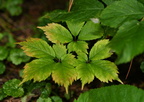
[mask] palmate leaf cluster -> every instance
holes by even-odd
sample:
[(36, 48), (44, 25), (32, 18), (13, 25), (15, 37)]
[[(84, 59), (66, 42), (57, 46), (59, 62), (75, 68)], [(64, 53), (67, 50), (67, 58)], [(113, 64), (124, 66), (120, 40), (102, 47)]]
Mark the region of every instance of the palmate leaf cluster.
[[(61, 25), (56, 23), (51, 23), (46, 26), (42, 27), (38, 27), (41, 29), (45, 32), (46, 36), (53, 44), (51, 47), (46, 41), (38, 38), (30, 38), (23, 42), (19, 43), (26, 54), (31, 57), (35, 57), (36, 59), (25, 65), (23, 79), (22, 83), (33, 79), (35, 81), (33, 82), (46, 80), (50, 75), (54, 81), (60, 85), (62, 85), (66, 88), (66, 92), (68, 92), (68, 86), (71, 85), (74, 80), (76, 80), (80, 79), (82, 83), (82, 88), (87, 83), (89, 83), (93, 81), (95, 77), (104, 82), (108, 82), (114, 80), (121, 82), (119, 78), (118, 77), (118, 73), (117, 66), (112, 62), (105, 60), (104, 60), (112, 55), (111, 50), (107, 45), (108, 45), (109, 41), (108, 39), (104, 39), (97, 42), (94, 45), (91, 49), (89, 47), (87, 41), (94, 40), (102, 37), (103, 35), (103, 31), (101, 27), (100, 23), (94, 23), (93, 21), (81, 22), (75, 22), (71, 20), (72, 21), (66, 21), (66, 22), (68, 29)], [(75, 54), (71, 53), (75, 51)]]

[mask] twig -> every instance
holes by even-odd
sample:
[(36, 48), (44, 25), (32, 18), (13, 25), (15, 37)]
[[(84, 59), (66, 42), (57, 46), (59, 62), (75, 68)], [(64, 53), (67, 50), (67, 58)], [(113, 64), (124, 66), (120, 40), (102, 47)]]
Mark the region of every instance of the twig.
[(132, 66), (133, 60), (130, 62), (130, 65), (126, 76), (125, 79), (127, 79), (130, 72)]
[(73, 4), (73, 1), (75, 0), (70, 0), (69, 3), (68, 11), (69, 13)]

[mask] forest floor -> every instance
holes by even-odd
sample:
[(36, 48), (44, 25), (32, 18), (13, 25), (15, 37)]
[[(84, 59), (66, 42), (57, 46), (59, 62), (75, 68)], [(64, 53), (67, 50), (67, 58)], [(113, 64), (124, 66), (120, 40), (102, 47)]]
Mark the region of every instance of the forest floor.
[[(24, 0), (24, 3), (22, 4), (23, 12), (20, 16), (17, 16), (11, 17), (8, 13), (0, 11), (0, 18), (4, 19), (6, 26), (7, 24), (7, 29), (2, 29), (10, 32), (11, 32), (14, 38), (17, 42), (23, 41), (27, 38), (34, 36), (37, 32), (36, 28), (38, 24), (38, 20), (45, 12), (49, 12), (56, 9), (66, 9), (66, 8), (68, 4), (68, 0)], [(125, 64), (121, 65), (118, 66), (120, 74), (119, 72), (119, 75), (120, 79), (126, 84), (134, 85), (140, 88), (144, 89), (144, 74), (140, 69), (140, 62), (139, 64), (141, 58), (144, 58), (143, 56), (137, 56), (134, 60), (133, 58), (132, 66), (129, 74), (126, 80), (126, 78), (125, 78), (127, 74), (130, 64), (130, 63)], [(75, 97), (76, 99), (79, 95), (81, 93), (90, 89), (97, 88), (101, 87), (102, 86), (113, 84), (120, 84), (120, 83), (113, 81), (115, 82), (107, 84), (101, 82), (97, 79), (96, 79), (91, 83), (86, 85), (82, 91), (81, 89), (81, 85), (79, 81), (74, 82), (70, 87), (69, 90), (73, 93), (70, 99), (67, 100), (65, 97), (65, 92), (64, 87), (61, 87), (54, 83), (53, 84), (53, 90), (58, 92), (57, 95), (61, 97), (64, 101), (72, 102)], [(6, 65), (6, 70), (4, 74), (0, 75), (0, 89), (4, 83), (9, 80), (15, 78), (20, 79), (19, 72), (24, 67), (25, 63), (18, 65), (17, 66), (8, 61), (4, 61), (4, 62)], [(16, 98), (9, 97), (2, 101), (3, 102), (20, 102), (20, 99)], [(0, 24), (0, 27), (3, 27), (2, 24)]]

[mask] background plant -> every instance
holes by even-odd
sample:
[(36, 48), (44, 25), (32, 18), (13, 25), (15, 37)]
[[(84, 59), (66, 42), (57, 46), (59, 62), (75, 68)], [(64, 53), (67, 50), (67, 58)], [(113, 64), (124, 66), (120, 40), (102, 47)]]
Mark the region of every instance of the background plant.
[(9, 0), (0, 0), (0, 9), (5, 10), (3, 11), (8, 11), (9, 12), (11, 16), (17, 16), (21, 14), (22, 12), (21, 4), (23, 3), (23, 0), (13, 0), (15, 1)]

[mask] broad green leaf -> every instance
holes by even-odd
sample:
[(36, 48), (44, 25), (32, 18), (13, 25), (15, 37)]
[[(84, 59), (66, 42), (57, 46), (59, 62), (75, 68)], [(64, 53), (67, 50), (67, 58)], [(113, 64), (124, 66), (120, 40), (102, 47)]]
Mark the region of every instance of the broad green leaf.
[(80, 95), (78, 99), (73, 102), (144, 102), (144, 91), (141, 89), (136, 88), (138, 87), (127, 85), (113, 85), (115, 86), (111, 86), (99, 88), (90, 90)]
[(11, 80), (10, 80), (4, 83), (3, 88), (3, 92), (9, 96), (16, 97), (20, 97), (24, 94), (24, 90), (21, 85), (20, 87), (19, 85), (21, 81), (17, 79), (13, 79)]
[(35, 38), (30, 38), (26, 40), (26, 41), (18, 43), (19, 44), (23, 47), (22, 48), (27, 55), (31, 57), (41, 58), (46, 57), (50, 57), (51, 58), (55, 57), (55, 54), (52, 48), (50, 48), (52, 47), (48, 45), (47, 42), (41, 39)]
[(72, 35), (76, 37), (79, 33), (84, 24), (84, 22), (78, 22), (72, 21), (68, 21), (66, 22), (68, 27), (71, 32)]
[(109, 5), (115, 2), (116, 1), (121, 1), (119, 0), (101, 0), (107, 5)]
[(0, 60), (2, 60), (6, 59), (8, 55), (9, 49), (5, 48), (7, 47), (1, 46), (0, 47)]
[(66, 46), (58, 44), (54, 44), (56, 45), (53, 45), (53, 47), (55, 54), (58, 59), (62, 59), (60, 58), (64, 56), (65, 54), (66, 56), (66, 50), (67, 52)]
[(59, 24), (54, 23), (50, 23), (52, 24), (48, 24), (47, 26), (41, 27), (37, 27), (43, 30), (45, 32), (46, 36), (51, 42), (56, 43), (67, 43), (73, 40), (73, 38), (69, 31), (64, 27)]
[(119, 64), (128, 62), (137, 55), (143, 52), (144, 52), (144, 28), (143, 30), (144, 26), (144, 21), (140, 22), (133, 20), (135, 21), (130, 21), (123, 24), (119, 29), (116, 35), (114, 36), (109, 45), (116, 53), (118, 56), (116, 63)]
[(77, 73), (75, 69), (72, 65), (65, 63), (61, 62), (63, 63), (56, 63), (54, 67), (55, 67), (52, 73), (52, 77), (54, 81), (60, 85), (63, 85), (66, 89), (66, 93), (68, 93), (68, 86), (71, 85), (74, 80), (76, 80), (77, 74)]
[(81, 63), (79, 63), (79, 64), (76, 68), (76, 69), (78, 73), (78, 77), (82, 82), (82, 90), (84, 86), (86, 83), (89, 83), (93, 81), (95, 76), (94, 75), (92, 69), (91, 71), (91, 66), (88, 62), (88, 64), (85, 62)]
[(23, 78), (24, 78), (22, 82), (23, 83), (29, 80), (33, 79), (35, 81), (33, 82), (40, 81), (47, 79), (51, 74), (53, 69), (54, 61), (49, 59), (50, 58), (42, 58), (40, 59), (36, 59), (29, 63), (25, 65), (24, 73)]
[(74, 4), (72, 9), (71, 12), (60, 11), (56, 11), (52, 12), (49, 14), (48, 15), (49, 19), (51, 19), (53, 21), (64, 21), (68, 20), (81, 21), (86, 21), (90, 19), (91, 18), (98, 17), (100, 12), (102, 11), (104, 7), (102, 3), (97, 0), (77, 0), (73, 2), (75, 3)]
[(137, 20), (141, 19), (144, 15), (144, 5), (139, 2), (136, 0), (120, 0), (122, 1), (117, 1), (108, 6), (106, 9), (104, 9), (101, 15), (101, 20), (102, 24), (113, 27), (116, 27), (114, 28), (121, 26), (124, 22), (132, 20)]
[(0, 63), (0, 74), (3, 74), (6, 68), (6, 67), (1, 61)]
[(92, 70), (94, 75), (101, 81), (104, 82), (108, 82), (108, 81), (112, 82), (112, 80), (116, 80), (120, 82), (121, 82), (119, 78), (118, 77), (118, 71), (116, 70), (118, 70), (116, 65), (113, 63), (109, 61), (105, 60), (95, 60), (97, 61), (93, 61), (89, 64), (91, 65), (91, 70)]
[(95, 23), (92, 21), (88, 21), (84, 26), (81, 31), (78, 37), (79, 40), (92, 40), (102, 37), (103, 33), (103, 31), (101, 27), (100, 23)]
[(74, 42), (70, 42), (68, 45), (68, 48), (69, 52), (76, 51), (74, 52), (80, 53), (78, 52), (83, 52), (87, 53), (88, 45), (86, 42), (82, 41), (72, 41)]
[(21, 62), (26, 62), (30, 60), (30, 57), (26, 56), (26, 55), (23, 51), (22, 49), (15, 49), (17, 48), (13, 49), (10, 51), (10, 54), (8, 58), (9, 61), (13, 61), (11, 62), (16, 65), (23, 63)]
[(111, 52), (110, 54), (110, 49), (107, 45), (109, 42), (109, 40), (101, 40), (96, 43), (95, 44), (92, 48), (89, 55), (90, 60), (95, 60), (104, 59), (109, 57), (113, 54)]

